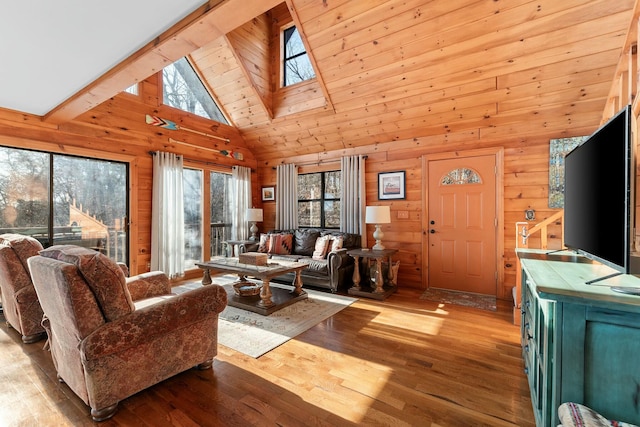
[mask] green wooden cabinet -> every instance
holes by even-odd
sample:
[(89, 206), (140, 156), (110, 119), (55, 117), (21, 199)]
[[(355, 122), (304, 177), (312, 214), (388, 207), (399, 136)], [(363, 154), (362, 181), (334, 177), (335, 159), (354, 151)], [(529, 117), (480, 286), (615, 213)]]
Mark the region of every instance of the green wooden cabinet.
[(578, 262), (563, 261), (561, 257), (519, 252), (522, 266), (522, 320), (521, 324), (522, 350), (537, 426), (558, 426), (557, 409), (562, 402), (572, 401), (589, 406), (608, 418), (640, 424), (640, 296), (618, 294), (611, 290), (610, 286), (640, 286), (640, 278), (624, 275), (587, 285), (587, 280), (604, 276), (612, 272), (607, 267), (577, 259)]
[(539, 298), (535, 291), (535, 284), (529, 277), (523, 267), (522, 306), (522, 312), (523, 318), (521, 324), (522, 346), (526, 373), (530, 384), (532, 405), (537, 426), (554, 426), (557, 408), (553, 403), (557, 401), (553, 395), (554, 388), (553, 383), (554, 371), (556, 367), (555, 363), (557, 359), (557, 347), (553, 345), (556, 341), (554, 334), (557, 330), (555, 320), (557, 316), (556, 310), (557, 304), (551, 300)]

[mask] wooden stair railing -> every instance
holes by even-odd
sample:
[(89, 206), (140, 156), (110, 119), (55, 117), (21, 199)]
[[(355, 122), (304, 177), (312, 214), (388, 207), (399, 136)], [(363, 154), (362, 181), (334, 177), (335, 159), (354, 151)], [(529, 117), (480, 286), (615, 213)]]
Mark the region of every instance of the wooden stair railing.
[[(540, 247), (537, 249), (548, 249), (548, 226), (559, 222), (561, 226), (560, 247), (564, 249), (564, 229), (563, 225), (564, 217), (564, 210), (560, 210), (554, 214), (534, 226), (530, 230), (528, 227), (528, 222), (516, 222), (516, 241), (515, 248), (529, 248), (529, 238), (536, 233), (540, 232)], [(521, 286), (522, 274), (519, 256), (516, 256), (516, 286), (514, 289), (514, 305), (513, 314), (514, 324), (519, 325), (521, 318)]]
[[(530, 229), (528, 229), (528, 222), (516, 222), (516, 249), (521, 248), (529, 248), (529, 238), (535, 233), (540, 232), (540, 249), (548, 249), (548, 225), (555, 224), (559, 221), (562, 226), (564, 218), (564, 210), (560, 210), (543, 221), (537, 224)], [(564, 231), (562, 227), (560, 241), (561, 247), (564, 247)], [(522, 241), (522, 246), (519, 246), (520, 237)]]

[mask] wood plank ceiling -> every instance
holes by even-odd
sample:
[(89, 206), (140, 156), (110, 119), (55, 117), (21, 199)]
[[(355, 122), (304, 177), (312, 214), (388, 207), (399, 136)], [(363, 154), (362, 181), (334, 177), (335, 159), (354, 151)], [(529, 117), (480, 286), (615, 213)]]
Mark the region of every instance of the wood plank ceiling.
[[(257, 159), (275, 159), (427, 137), (434, 143), (444, 143), (448, 135), (469, 133), (497, 137), (536, 135), (546, 129), (594, 128), (599, 124), (631, 18), (633, 0), (564, 0), (456, 1), (428, 0), (290, 0), (191, 53), (192, 60)], [(278, 30), (291, 19), (301, 31), (315, 66), (318, 79), (283, 89), (279, 87), (277, 68), (279, 61)]]

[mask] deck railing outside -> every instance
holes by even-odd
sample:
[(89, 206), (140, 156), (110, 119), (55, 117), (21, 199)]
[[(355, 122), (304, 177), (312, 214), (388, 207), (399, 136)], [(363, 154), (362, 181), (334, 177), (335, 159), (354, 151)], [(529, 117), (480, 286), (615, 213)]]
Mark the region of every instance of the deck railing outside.
[(211, 231), (210, 236), (211, 234), (210, 250), (211, 256), (225, 256), (225, 248), (223, 242), (231, 239), (231, 224), (225, 223), (210, 223)]

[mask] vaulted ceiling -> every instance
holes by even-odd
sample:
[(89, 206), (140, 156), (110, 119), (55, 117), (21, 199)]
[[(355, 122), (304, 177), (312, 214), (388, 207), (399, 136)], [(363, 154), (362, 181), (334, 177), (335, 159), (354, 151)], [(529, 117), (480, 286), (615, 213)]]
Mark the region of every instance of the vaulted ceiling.
[[(135, 52), (70, 95), (59, 98), (47, 112), (35, 112), (53, 123), (68, 121), (182, 56), (188, 55), (257, 159), (278, 158), (368, 146), (392, 141), (423, 140), (442, 144), (453, 138), (526, 136), (549, 130), (594, 129), (599, 124), (629, 27), (634, 1), (530, 0), (377, 0), (359, 1), (337, 0), (213, 0), (191, 11), (182, 10), (184, 17), (168, 29), (148, 28), (147, 44), (132, 43)], [(278, 28), (292, 21), (302, 33), (318, 78), (281, 89), (277, 70), (279, 61)], [(155, 15), (150, 7), (147, 19)]]

